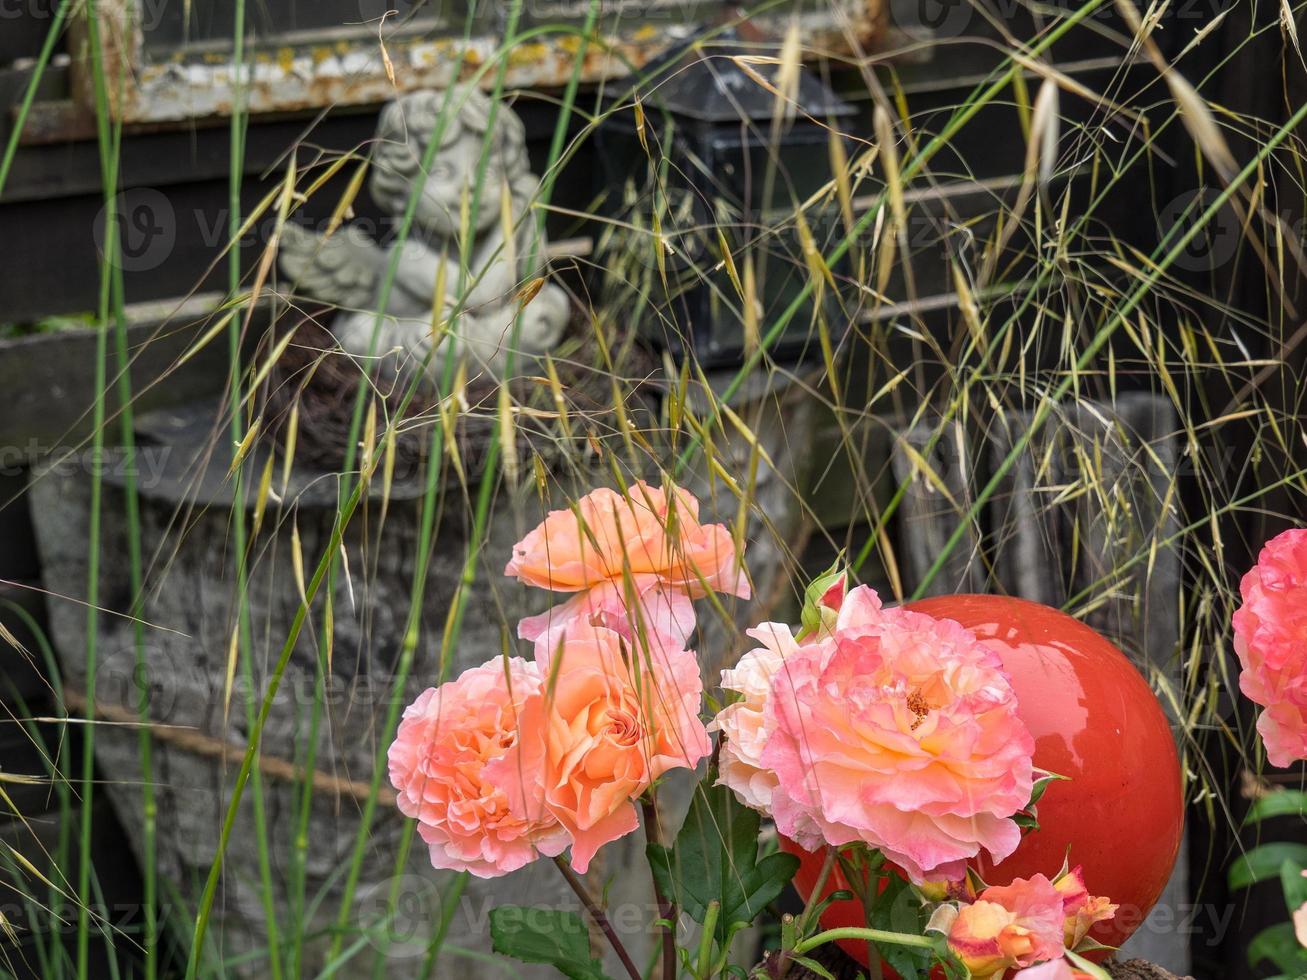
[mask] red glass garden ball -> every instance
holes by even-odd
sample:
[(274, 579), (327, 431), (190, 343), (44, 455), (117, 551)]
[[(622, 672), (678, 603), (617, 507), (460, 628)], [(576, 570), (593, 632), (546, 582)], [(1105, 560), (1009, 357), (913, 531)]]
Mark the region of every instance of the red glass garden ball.
[[(1000, 885), (1041, 873), (1052, 877), (1061, 867), (1069, 849), (1070, 865), (1081, 865), (1089, 894), (1106, 896), (1120, 906), (1115, 919), (1095, 926), (1091, 937), (1109, 946), (1119, 946), (1142, 922), (1163, 891), (1177, 856), (1184, 824), (1180, 767), (1169, 723), (1149, 685), (1119, 649), (1088, 626), (1053, 608), (1017, 598), (981, 595), (933, 597), (909, 604), (909, 608), (940, 618), (953, 619), (995, 647), (1002, 659), (1018, 699), (1018, 712), (1035, 739), (1034, 766), (1068, 778), (1051, 784), (1038, 806), (1039, 830), (1025, 836), (1015, 853), (996, 866), (981, 858), (973, 864), (986, 883)], [(815, 884), (824, 859), (783, 840), (782, 846), (803, 859), (794, 884), (805, 897)], [(852, 900), (830, 905), (820, 920), (824, 928), (865, 925), (861, 906)], [(865, 964), (866, 945), (847, 941), (844, 949)], [(838, 873), (832, 875), (825, 892), (845, 886)]]

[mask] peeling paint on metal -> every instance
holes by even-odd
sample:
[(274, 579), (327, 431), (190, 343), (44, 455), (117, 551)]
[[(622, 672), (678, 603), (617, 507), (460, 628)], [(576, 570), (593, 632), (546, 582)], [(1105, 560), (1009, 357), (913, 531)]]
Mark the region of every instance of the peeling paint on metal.
[[(382, 102), (405, 90), (446, 86), (494, 57), (502, 40), (484, 35), (465, 42), (462, 38), (412, 38), (386, 41), (386, 51), (395, 69), (395, 85), (388, 80), (381, 49), (376, 39), (280, 46), (257, 53), (240, 73), (249, 112), (272, 112)], [(130, 26), (129, 6), (140, 0), (104, 0), (95, 6), (117, 42), (106, 69), (126, 61), (128, 85), (113, 105), (117, 116), (130, 123), (157, 123), (229, 114), (236, 69), (222, 53), (179, 53), (165, 60), (149, 60), (139, 28)], [(631, 21), (617, 36), (604, 36), (588, 47), (580, 70), (583, 83), (619, 79), (644, 66), (669, 47), (692, 36), (700, 28), (697, 24)], [(554, 88), (564, 85), (571, 76), (580, 39), (561, 32), (516, 46), (509, 54), (505, 84), (511, 88)], [(883, 0), (833, 0), (831, 11), (800, 16), (806, 36), (823, 45), (850, 29), (862, 44), (879, 31)]]

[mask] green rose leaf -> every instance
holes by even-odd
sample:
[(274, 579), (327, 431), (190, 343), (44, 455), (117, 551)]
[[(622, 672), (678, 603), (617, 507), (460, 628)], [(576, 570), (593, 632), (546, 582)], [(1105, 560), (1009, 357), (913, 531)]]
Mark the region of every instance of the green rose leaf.
[(1300, 860), (1286, 860), (1281, 863), (1280, 878), (1287, 908), (1291, 915), (1307, 903), (1307, 870), (1304, 870), (1304, 862)]
[(1271, 926), (1258, 933), (1247, 946), (1246, 955), (1249, 965), (1255, 968), (1266, 962), (1271, 963), (1286, 976), (1300, 976), (1307, 971), (1307, 951), (1297, 941), (1292, 923), (1286, 922)]
[(1307, 791), (1276, 790), (1268, 793), (1255, 801), (1250, 808), (1244, 820), (1244, 824), (1256, 824), (1268, 819), (1287, 816), (1296, 817), (1307, 816)]
[(728, 788), (710, 785), (717, 775), (712, 771), (696, 789), (689, 812), (672, 847), (648, 844), (647, 856), (661, 891), (677, 902), (696, 922), (704, 923), (710, 903), (717, 901), (721, 905), (715, 930), (718, 943), (724, 946), (738, 925), (751, 922), (771, 902), (777, 898), (800, 865), (797, 856), (776, 852), (760, 858), (758, 852), (759, 814), (739, 803)]
[(496, 952), (524, 962), (553, 966), (570, 980), (608, 980), (598, 959), (594, 957), (590, 945), (589, 933), (581, 917), (573, 912), (534, 907), (503, 906), (491, 910), (490, 917), (492, 947)]
[(1261, 881), (1280, 878), (1281, 866), (1288, 860), (1300, 867), (1307, 867), (1307, 844), (1288, 842), (1272, 842), (1257, 847), (1238, 857), (1231, 865), (1228, 871), (1228, 883), (1231, 890), (1240, 890)]

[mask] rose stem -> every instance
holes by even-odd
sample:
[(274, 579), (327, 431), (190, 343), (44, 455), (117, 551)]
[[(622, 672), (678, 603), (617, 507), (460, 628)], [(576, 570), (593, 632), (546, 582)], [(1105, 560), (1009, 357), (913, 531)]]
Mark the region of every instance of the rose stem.
[(869, 939), (867, 942), (868, 950), (868, 966), (871, 973), (872, 980), (883, 980), (884, 972), (883, 959), (879, 950), (875, 943)]
[(582, 903), (590, 917), (603, 933), (622, 963), (632, 980), (643, 980), (642, 975), (631, 959), (628, 953), (604, 912), (591, 896), (584, 883), (563, 856), (556, 856), (553, 860), (565, 879)]
[[(810, 918), (830, 877), (839, 854), (839, 848), (828, 846), (823, 864), (816, 881), (806, 901), (805, 906), (797, 922), (797, 934), (801, 942), (810, 926)], [(782, 950), (778, 956), (773, 971), (774, 977), (784, 980), (792, 964), (792, 950)]]
[[(662, 928), (662, 972), (663, 980), (675, 980), (677, 963), (675, 943), (674, 926), (678, 914), (676, 905), (669, 897), (664, 895), (655, 876), (652, 880), (660, 917), (666, 923)], [(660, 819), (656, 801), (651, 788), (641, 799), (645, 828), (646, 839), (648, 843), (663, 844)]]
[[(863, 906), (868, 925), (871, 926), (871, 918), (876, 904), (879, 900), (879, 895), (872, 892), (879, 887), (879, 869), (883, 859), (869, 867), (866, 877), (854, 870), (843, 856), (837, 856), (843, 874)], [(884, 980), (884, 970), (882, 957), (876, 943), (867, 937), (868, 980)], [(879, 852), (872, 852), (873, 856)]]
[(810, 918), (820, 899), (835, 865), (838, 855), (838, 848), (828, 846), (824, 861), (816, 881), (808, 897), (799, 921), (798, 935), (802, 938), (810, 924)]

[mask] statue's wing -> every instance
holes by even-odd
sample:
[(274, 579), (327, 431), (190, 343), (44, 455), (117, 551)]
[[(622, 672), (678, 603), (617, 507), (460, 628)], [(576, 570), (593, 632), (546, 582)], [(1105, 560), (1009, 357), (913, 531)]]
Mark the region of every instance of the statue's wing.
[(383, 250), (357, 229), (347, 225), (327, 238), (292, 224), (287, 224), (282, 231), (278, 253), (279, 267), (294, 292), (340, 307), (352, 309), (367, 309), (373, 302), (383, 262)]

